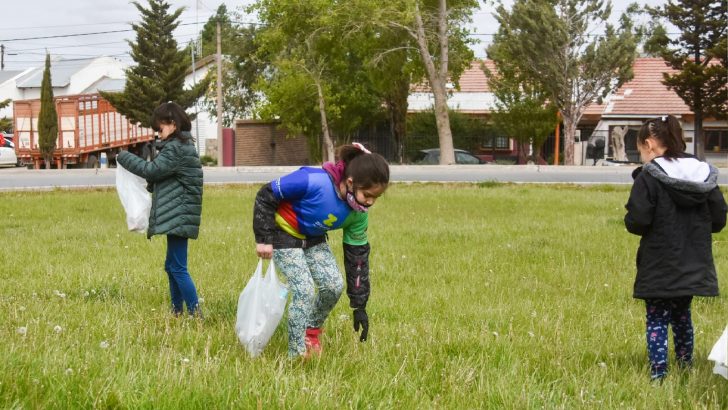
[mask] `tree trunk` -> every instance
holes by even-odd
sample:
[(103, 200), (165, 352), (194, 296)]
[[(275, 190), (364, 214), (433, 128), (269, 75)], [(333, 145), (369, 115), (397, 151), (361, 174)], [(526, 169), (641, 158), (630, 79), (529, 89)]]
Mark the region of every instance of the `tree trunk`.
[(323, 92), (320, 82), (316, 80), (316, 86), (318, 94), (319, 106), (324, 145), (324, 152), (327, 154), (323, 161), (335, 162), (335, 156), (333, 144), (331, 137), (330, 137), (326, 114), (325, 103)]
[(518, 150), (518, 158), (517, 163), (518, 165), (522, 165), (527, 164), (528, 158), (528, 142), (519, 141), (517, 144)]
[(408, 104), (407, 103), (407, 97), (409, 93), (410, 80), (408, 76), (402, 76), (397, 81), (393, 88), (394, 92), (390, 96), (388, 100), (390, 115), (390, 131), (396, 145), (396, 159), (402, 165), (404, 158), (404, 143), (406, 136), (406, 116)]
[(577, 124), (573, 117), (569, 114), (570, 115), (563, 115), (564, 133), (564, 165), (574, 165), (574, 151), (575, 133)]
[(703, 120), (702, 110), (696, 110), (694, 120), (694, 134), (693, 138), (694, 144), (694, 154), (697, 158), (701, 160), (705, 160), (705, 142), (703, 138), (702, 126)]
[(447, 165), (455, 164), (454, 152), (447, 105), (447, 98), (446, 85), (448, 70), (447, 14), (446, 0), (439, 0), (438, 29), (438, 34), (440, 49), (440, 67), (436, 67), (432, 56), (429, 51), (423, 23), (418, 4), (415, 3), (416, 38), (420, 55), (422, 57), (433, 94), (435, 115), (439, 138), (440, 150), (440, 165)]

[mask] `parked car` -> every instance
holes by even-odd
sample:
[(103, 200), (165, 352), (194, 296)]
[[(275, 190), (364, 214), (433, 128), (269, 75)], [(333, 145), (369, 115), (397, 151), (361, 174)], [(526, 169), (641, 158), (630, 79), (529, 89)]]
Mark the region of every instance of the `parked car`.
[(18, 165), (18, 160), (15, 151), (15, 146), (13, 142), (10, 138), (5, 137), (0, 139), (2, 146), (0, 146), (0, 166), (14, 166)]
[[(432, 149), (426, 149), (420, 150), (413, 160), (415, 164), (430, 165), (439, 164), (440, 158), (440, 148), (434, 148)], [(465, 150), (459, 149), (454, 149), (456, 164), (485, 164), (487, 162), (480, 158)]]

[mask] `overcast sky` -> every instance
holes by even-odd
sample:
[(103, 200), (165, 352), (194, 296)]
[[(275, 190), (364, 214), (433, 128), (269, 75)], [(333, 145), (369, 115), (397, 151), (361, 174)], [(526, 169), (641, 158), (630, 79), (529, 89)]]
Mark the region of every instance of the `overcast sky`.
[[(125, 40), (134, 40), (134, 34), (129, 24), (139, 20), (139, 12), (128, 0), (3, 0), (3, 22), (0, 28), (0, 43), (5, 46), (4, 64), (6, 70), (18, 70), (41, 65), (47, 49), (54, 58), (75, 59), (106, 55), (116, 57), (130, 63), (129, 48)], [(223, 1), (229, 10), (238, 10), (254, 1), (252, 0), (168, 0), (173, 8), (185, 7), (180, 26), (175, 33), (178, 44), (185, 44), (197, 36), (198, 32)], [(482, 42), (474, 47), (477, 57), (484, 57), (483, 49), (497, 28), (493, 14), (492, 0), (485, 6), (481, 0), (481, 9), (474, 12), (473, 36)], [(631, 1), (625, 0), (613, 0), (613, 19), (621, 13)], [(637, 3), (654, 5), (663, 4), (666, 0), (644, 0)], [(89, 35), (49, 38), (36, 37), (64, 36), (89, 32)], [(244, 16), (242, 21), (255, 21), (254, 17)], [(121, 31), (116, 33), (90, 34), (109, 31)], [(146, 0), (141, 0), (140, 4), (146, 4)]]

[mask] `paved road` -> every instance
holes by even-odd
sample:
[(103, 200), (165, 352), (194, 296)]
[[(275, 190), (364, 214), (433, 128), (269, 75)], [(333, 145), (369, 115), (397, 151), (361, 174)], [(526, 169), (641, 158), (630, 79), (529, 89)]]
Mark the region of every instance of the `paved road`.
[[(632, 167), (550, 166), (454, 165), (456, 166), (391, 166), (392, 181), (403, 182), (476, 182), (491, 181), (525, 183), (628, 184), (632, 182), (631, 175)], [(0, 168), (0, 191), (19, 190), (40, 190), (58, 188), (76, 188), (113, 186), (115, 181), (115, 169), (40, 170), (30, 170), (23, 168)], [(297, 169), (298, 167), (213, 167), (204, 169), (205, 184), (263, 183)], [(719, 180), (721, 185), (728, 185), (728, 169), (722, 169)]]

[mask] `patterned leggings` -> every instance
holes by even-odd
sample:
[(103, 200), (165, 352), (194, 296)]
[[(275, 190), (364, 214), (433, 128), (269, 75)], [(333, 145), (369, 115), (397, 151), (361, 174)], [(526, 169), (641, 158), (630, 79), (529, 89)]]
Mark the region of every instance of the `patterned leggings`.
[(676, 359), (680, 365), (688, 366), (692, 363), (693, 345), (693, 328), (690, 308), (692, 296), (667, 299), (646, 299), (646, 335), (648, 352), (651, 368), (651, 374), (653, 378), (663, 377), (667, 372), (668, 338), (668, 325), (672, 327)]
[(288, 320), (289, 356), (294, 357), (304, 354), (306, 350), (304, 339), (306, 327), (321, 327), (327, 317), (341, 296), (343, 289), (343, 280), (338, 268), (335, 258), (329, 247), (328, 243), (322, 243), (307, 249), (296, 248), (282, 249), (274, 249), (273, 258), (277, 268), (287, 279), (290, 292), (292, 296), (288, 309)]

